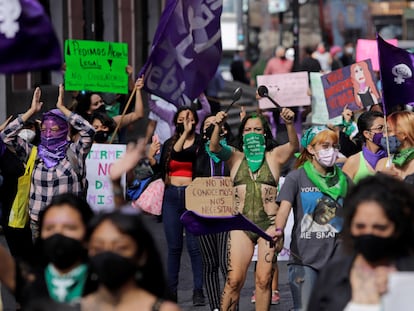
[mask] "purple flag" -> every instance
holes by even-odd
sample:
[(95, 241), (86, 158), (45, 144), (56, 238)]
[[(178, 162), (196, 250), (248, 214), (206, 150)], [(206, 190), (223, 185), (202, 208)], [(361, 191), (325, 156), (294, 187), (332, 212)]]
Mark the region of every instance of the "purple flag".
[(150, 55), (140, 74), (145, 74), (145, 90), (160, 97), (177, 106), (188, 104), (202, 93), (214, 75), (219, 64), (222, 50), (221, 39), (220, 20), (222, 9), (222, 0), (168, 0), (160, 20), (154, 39)]
[(381, 77), (383, 92), (384, 111), (389, 111), (391, 107), (400, 104), (407, 104), (414, 101), (414, 54), (410, 53), (403, 49), (394, 46), (386, 42), (379, 36), (377, 38), (378, 44), (379, 60)]
[(189, 210), (184, 212), (180, 219), (183, 224), (189, 232), (195, 235), (214, 234), (216, 233), (234, 230), (244, 230), (253, 232), (257, 234), (261, 237), (268, 241), (273, 245), (273, 240), (271, 236), (270, 236), (260, 228), (248, 219), (242, 214), (237, 214), (233, 216), (209, 216), (201, 215), (193, 211)]
[(43, 7), (35, 0), (9, 0), (3, 2), (1, 6), (0, 37), (0, 72), (7, 74), (40, 70), (44, 69), (49, 70), (60, 69), (62, 64), (62, 55), (59, 42), (55, 34), (50, 21), (44, 11)]

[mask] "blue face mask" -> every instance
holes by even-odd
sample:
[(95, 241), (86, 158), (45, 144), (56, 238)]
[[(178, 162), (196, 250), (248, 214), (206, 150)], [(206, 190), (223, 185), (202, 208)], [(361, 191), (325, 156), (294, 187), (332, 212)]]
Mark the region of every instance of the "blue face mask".
[[(389, 143), (389, 150), (390, 154), (394, 154), (398, 152), (398, 148), (400, 147), (401, 143), (398, 138), (394, 135), (388, 137)], [(387, 141), (386, 143), (387, 137), (382, 137), (381, 140), (381, 147), (385, 150), (387, 150)]]

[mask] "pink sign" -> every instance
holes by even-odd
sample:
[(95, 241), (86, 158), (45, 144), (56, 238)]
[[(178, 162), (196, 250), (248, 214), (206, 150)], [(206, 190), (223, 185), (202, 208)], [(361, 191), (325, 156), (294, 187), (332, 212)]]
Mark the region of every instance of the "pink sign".
[[(378, 51), (377, 42), (376, 40), (358, 39), (356, 47), (356, 62), (358, 62), (363, 61), (367, 59), (371, 59), (372, 67), (374, 71), (379, 71), (379, 66)], [(389, 39), (384, 41), (395, 46), (398, 46), (398, 40), (396, 39)]]

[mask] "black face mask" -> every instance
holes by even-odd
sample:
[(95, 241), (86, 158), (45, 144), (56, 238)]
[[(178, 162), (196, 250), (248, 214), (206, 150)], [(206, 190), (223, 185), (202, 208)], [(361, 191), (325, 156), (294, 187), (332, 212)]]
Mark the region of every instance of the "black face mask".
[(112, 252), (107, 251), (94, 256), (90, 259), (91, 263), (92, 270), (96, 273), (100, 281), (106, 287), (110, 290), (117, 290), (129, 280), (135, 277), (135, 273), (137, 269), (137, 265), (133, 263), (131, 259), (124, 257)]
[(47, 259), (54, 265), (59, 269), (66, 269), (71, 267), (78, 261), (82, 260), (85, 255), (86, 250), (83, 246), (81, 241), (71, 238), (65, 236), (60, 234), (55, 234), (50, 237), (46, 239), (42, 240), (43, 251)]
[[(178, 134), (182, 134), (184, 131), (184, 123), (177, 123), (176, 126), (176, 130)], [(193, 124), (191, 129), (189, 133), (190, 135), (194, 133), (195, 131), (195, 125)]]
[(381, 237), (374, 235), (368, 234), (366, 235), (352, 236), (354, 243), (355, 249), (358, 253), (362, 254), (365, 259), (370, 262), (376, 262), (382, 259), (395, 257), (398, 253), (398, 243), (394, 237)]
[(94, 138), (95, 142), (99, 143), (103, 143), (107, 142), (109, 136), (109, 132), (107, 131), (96, 131), (95, 134)]

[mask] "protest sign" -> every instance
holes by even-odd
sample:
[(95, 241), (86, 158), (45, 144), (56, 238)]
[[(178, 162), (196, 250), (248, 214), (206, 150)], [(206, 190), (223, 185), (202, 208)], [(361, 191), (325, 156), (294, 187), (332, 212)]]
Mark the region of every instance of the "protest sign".
[[(269, 91), (269, 96), (276, 101), (279, 105), (283, 107), (302, 106), (306, 106), (310, 105), (310, 98), (308, 94), (309, 83), (308, 82), (308, 72), (295, 72), (293, 73), (266, 75), (261, 75), (257, 76), (257, 81), (258, 85), (265, 85)], [(275, 106), (268, 98), (263, 98), (259, 100), (259, 108), (264, 109), (275, 108)]]
[[(94, 143), (86, 159), (87, 176), (88, 184), (87, 200), (91, 207), (95, 212), (100, 211), (109, 211), (115, 208), (112, 185), (109, 175), (110, 169), (112, 164), (123, 155), (126, 149), (125, 145), (109, 144), (100, 144)], [(122, 177), (121, 184), (125, 193), (125, 176)]]
[(228, 216), (233, 214), (233, 184), (230, 177), (198, 177), (187, 187), (185, 193), (186, 207), (188, 210), (192, 210), (202, 215), (211, 216)]
[(374, 75), (372, 68), (371, 62), (369, 59), (362, 62), (355, 63), (350, 66), (344, 67), (322, 76), (321, 78), (324, 89), (325, 96), (329, 117), (332, 118), (341, 115), (342, 111), (345, 106), (354, 111), (363, 109), (370, 106), (378, 103), (380, 96), (378, 91), (374, 82)]
[(128, 94), (128, 76), (126, 72), (126, 68), (128, 64), (128, 47), (126, 43), (108, 42), (101, 42), (85, 40), (65, 40), (65, 61), (66, 65), (65, 78), (65, 89), (79, 91), (81, 90), (124, 94)]
[[(377, 42), (376, 40), (360, 39), (357, 40), (356, 51), (356, 62), (359, 62), (368, 59), (372, 60), (371, 61), (373, 70), (375, 71), (379, 71), (379, 62)], [(389, 39), (385, 41), (387, 42), (394, 46), (398, 46), (398, 40), (396, 39)]]
[(331, 119), (329, 117), (328, 111), (325, 98), (324, 91), (321, 79), (322, 74), (315, 72), (310, 72), (310, 81), (311, 89), (312, 97), (311, 95), (312, 107), (312, 116), (311, 120), (312, 124), (317, 125), (334, 124), (338, 124), (342, 122), (342, 118), (341, 116)]

